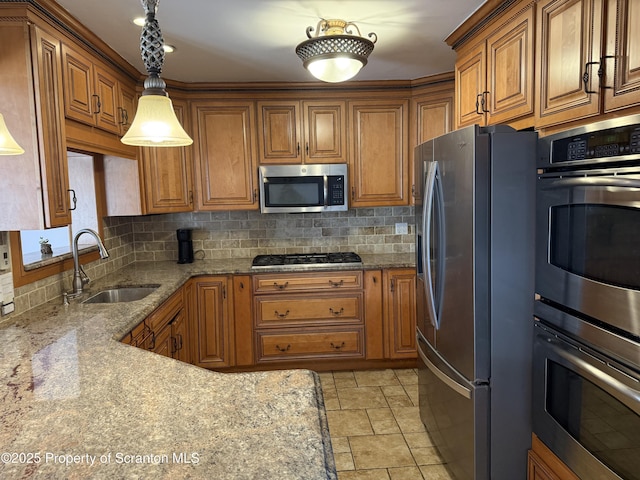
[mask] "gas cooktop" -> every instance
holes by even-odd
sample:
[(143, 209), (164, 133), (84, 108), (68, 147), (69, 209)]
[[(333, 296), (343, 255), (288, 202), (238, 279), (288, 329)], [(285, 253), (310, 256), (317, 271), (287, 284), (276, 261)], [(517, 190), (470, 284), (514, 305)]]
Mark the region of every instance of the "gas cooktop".
[(293, 270), (308, 269), (320, 267), (334, 267), (358, 264), (362, 263), (360, 256), (352, 252), (339, 252), (335, 253), (320, 253), (298, 254), (266, 255), (259, 255), (254, 258), (252, 264), (252, 269), (260, 269), (264, 270), (271, 269), (289, 269)]

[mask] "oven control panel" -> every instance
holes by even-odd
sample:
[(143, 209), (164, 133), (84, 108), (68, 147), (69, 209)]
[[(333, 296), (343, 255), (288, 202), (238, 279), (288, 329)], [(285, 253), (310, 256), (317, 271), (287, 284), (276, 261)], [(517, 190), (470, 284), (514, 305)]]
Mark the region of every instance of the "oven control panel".
[(635, 163), (640, 163), (640, 114), (595, 123), (552, 135), (540, 138), (539, 143), (539, 157), (538, 168), (569, 167), (593, 164), (612, 163), (627, 163), (631, 161)]
[(640, 126), (634, 125), (607, 130), (587, 133), (578, 136), (554, 141), (552, 149), (552, 163), (556, 163), (559, 161), (572, 161), (640, 154)]

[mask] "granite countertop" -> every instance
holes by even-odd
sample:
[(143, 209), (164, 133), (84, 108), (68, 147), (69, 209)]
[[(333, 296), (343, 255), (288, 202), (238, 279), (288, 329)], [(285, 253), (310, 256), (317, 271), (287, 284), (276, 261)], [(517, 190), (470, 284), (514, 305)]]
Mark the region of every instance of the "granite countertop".
[[(213, 372), (120, 343), (120, 339), (192, 276), (251, 272), (251, 259), (197, 260), (193, 264), (179, 265), (174, 262), (136, 262), (91, 284), (81, 300), (104, 288), (119, 285), (160, 284), (159, 288), (141, 301), (116, 304), (81, 304), (74, 299), (68, 307), (54, 301), (0, 323), (0, 362), (4, 386), (0, 411), (0, 478), (196, 478), (240, 480), (269, 479), (336, 479), (336, 475), (318, 374), (307, 370), (292, 370), (233, 374)], [(365, 268), (413, 266), (413, 255), (364, 256)]]

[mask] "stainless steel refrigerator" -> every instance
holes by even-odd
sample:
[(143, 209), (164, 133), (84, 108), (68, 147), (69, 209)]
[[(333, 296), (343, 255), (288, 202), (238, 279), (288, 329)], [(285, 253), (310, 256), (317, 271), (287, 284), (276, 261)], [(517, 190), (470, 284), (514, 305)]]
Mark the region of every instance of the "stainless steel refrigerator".
[(531, 444), (531, 368), (534, 290), (534, 221), (536, 132), (518, 132), (507, 126), (484, 127), (472, 126), (446, 134), (416, 147), (416, 182), (421, 183), (416, 193), (416, 232), (418, 320), (419, 386), (420, 416), (454, 479), (513, 480), (527, 478), (527, 452)]

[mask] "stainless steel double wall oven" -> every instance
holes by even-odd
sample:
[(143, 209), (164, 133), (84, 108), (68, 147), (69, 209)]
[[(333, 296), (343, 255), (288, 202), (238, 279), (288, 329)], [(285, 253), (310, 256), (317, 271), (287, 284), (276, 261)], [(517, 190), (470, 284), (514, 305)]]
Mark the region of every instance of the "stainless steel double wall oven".
[(540, 297), (535, 306), (535, 318), (533, 430), (544, 443), (580, 477), (586, 479), (640, 479), (640, 114), (602, 122), (541, 138), (538, 147), (537, 211), (536, 216), (536, 292)]

